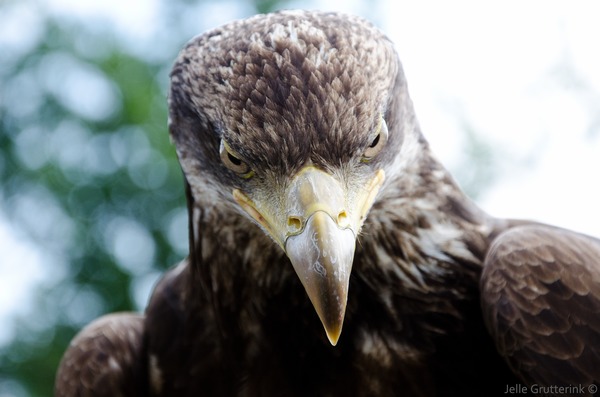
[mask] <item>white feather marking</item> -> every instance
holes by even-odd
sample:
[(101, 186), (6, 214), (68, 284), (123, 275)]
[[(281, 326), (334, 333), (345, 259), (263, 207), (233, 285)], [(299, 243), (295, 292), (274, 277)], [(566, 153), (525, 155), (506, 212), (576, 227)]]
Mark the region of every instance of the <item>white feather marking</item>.
[[(328, 60), (331, 54), (335, 53), (336, 49), (330, 47), (327, 43), (327, 39), (324, 31), (315, 27), (309, 22), (304, 20), (299, 22), (288, 21), (287, 25), (278, 24), (274, 26), (270, 35), (271, 46), (275, 47), (276, 43), (281, 40), (286, 40), (301, 49), (301, 51), (306, 53), (306, 59), (314, 63), (315, 67), (317, 67)], [(305, 41), (299, 38), (299, 32), (303, 33), (307, 36), (318, 36), (322, 38), (322, 42), (318, 48), (307, 45)], [(276, 64), (283, 62), (283, 58), (276, 55)]]
[(297, 42), (298, 40), (297, 32), (294, 26), (293, 25), (292, 21), (289, 21), (288, 24), (288, 29), (290, 33), (290, 38), (293, 42)]
[(115, 358), (111, 356), (108, 360), (108, 365), (111, 370), (116, 372), (120, 372), (122, 370), (120, 366)]
[[(458, 257), (473, 262), (479, 261), (461, 240), (463, 231), (454, 225), (441, 222), (432, 222), (432, 227), (428, 229), (419, 229), (418, 234), (422, 249), (425, 254), (432, 258), (444, 261), (453, 261), (446, 253), (451, 253), (453, 257)], [(433, 269), (427, 269), (437, 273), (444, 268), (434, 266)]]
[(392, 338), (388, 338), (384, 341), (380, 334), (368, 332), (365, 328), (360, 332), (360, 350), (362, 354), (372, 359), (380, 365), (384, 367), (391, 367), (393, 364), (393, 356), (400, 357), (407, 361), (420, 359), (421, 353), (411, 346), (401, 343), (396, 339)]
[(159, 394), (162, 389), (164, 380), (163, 377), (162, 372), (159, 366), (158, 359), (155, 354), (150, 355), (149, 365), (150, 381), (152, 389), (154, 394)]
[(273, 29), (270, 35), (271, 41), (271, 45), (274, 49), (276, 47), (277, 41), (288, 37), (288, 35), (283, 25), (279, 24), (275, 25), (274, 25)]
[(387, 367), (391, 366), (391, 355), (385, 343), (378, 334), (373, 334), (363, 330), (361, 334), (361, 345), (360, 343), (361, 352), (365, 355), (372, 358), (381, 365)]
[(405, 287), (417, 289), (421, 289), (426, 286), (422, 276), (414, 264), (410, 263), (404, 266), (396, 259), (391, 257), (383, 247), (379, 246), (375, 246), (375, 255), (378, 266), (397, 277)]

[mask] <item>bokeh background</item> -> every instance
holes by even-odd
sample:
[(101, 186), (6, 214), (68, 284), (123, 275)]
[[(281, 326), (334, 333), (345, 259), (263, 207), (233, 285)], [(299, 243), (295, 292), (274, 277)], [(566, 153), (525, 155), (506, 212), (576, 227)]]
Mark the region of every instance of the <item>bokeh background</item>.
[(85, 324), (104, 313), (122, 310), (143, 311), (154, 283), (163, 271), (187, 254), (187, 226), (181, 174), (166, 129), (166, 102), (169, 69), (180, 48), (193, 36), (231, 20), (283, 8), (300, 8), (336, 10), (362, 15), (380, 27), (397, 43), (420, 122), (435, 151), (468, 193), (493, 215), (532, 218), (600, 236), (600, 54), (598, 50), (600, 6), (594, 1), (505, 1), (501, 2), (408, 0), (292, 1), (262, 0), (0, 0), (0, 397), (51, 396), (56, 367), (71, 338)]

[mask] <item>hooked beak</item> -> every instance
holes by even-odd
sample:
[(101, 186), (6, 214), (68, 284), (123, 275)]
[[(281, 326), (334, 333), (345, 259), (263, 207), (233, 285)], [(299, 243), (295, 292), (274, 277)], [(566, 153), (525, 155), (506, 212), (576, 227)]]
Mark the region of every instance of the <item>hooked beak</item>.
[(269, 203), (253, 201), (238, 189), (233, 191), (234, 199), (285, 251), (304, 287), (325, 329), (328, 338), (332, 345), (336, 345), (341, 333), (347, 302), (349, 281), (358, 233), (384, 179), (384, 170), (378, 170), (370, 180), (356, 191), (348, 192), (336, 178), (310, 164), (296, 174), (286, 191), (284, 205), (279, 209)]

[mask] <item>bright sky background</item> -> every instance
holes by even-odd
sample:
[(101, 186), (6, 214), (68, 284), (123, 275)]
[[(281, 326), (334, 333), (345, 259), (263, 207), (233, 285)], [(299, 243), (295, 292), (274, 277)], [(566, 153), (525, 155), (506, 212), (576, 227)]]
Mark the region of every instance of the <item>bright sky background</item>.
[[(452, 170), (464, 165), (463, 144), (465, 123), (494, 148), (500, 175), (477, 201), (492, 215), (534, 219), (600, 236), (600, 177), (600, 54), (598, 50), (600, 3), (593, 1), (545, 1), (541, 0), (489, 2), (463, 0), (455, 1), (412, 0), (408, 1), (382, 0), (372, 9), (356, 1), (337, 0), (328, 2), (295, 2), (293, 7), (339, 10), (369, 16), (396, 42), (404, 66), (416, 111), (425, 135), (442, 161)], [(0, 288), (0, 324), (9, 314), (25, 311), (27, 306), (15, 307), (13, 302), (26, 302), (30, 291), (48, 274), (43, 255), (12, 230), (0, 216), (0, 281), (11, 288)], [(48, 0), (48, 7), (55, 12), (79, 18), (99, 18), (114, 24), (115, 30), (126, 33), (131, 43), (151, 36), (153, 23), (160, 15), (152, 0)], [(212, 28), (240, 15), (238, 3), (223, 1), (207, 12), (181, 16), (189, 24), (199, 17)], [(15, 26), (31, 26), (35, 16), (23, 11), (25, 22)], [(5, 332), (0, 334), (0, 344), (10, 335)]]
[[(455, 137), (460, 137), (463, 120), (467, 121), (483, 139), (490, 142), (499, 157), (496, 161), (502, 171), (501, 178), (477, 201), (490, 213), (498, 216), (530, 218), (600, 236), (600, 89), (600, 54), (598, 50), (600, 3), (591, 1), (506, 1), (500, 2), (462, 1), (442, 2), (430, 1), (390, 2), (397, 5), (386, 23), (386, 30), (396, 43), (403, 61), (415, 107), (424, 132), (434, 149), (449, 167), (460, 163), (461, 147)], [(566, 70), (572, 72), (573, 76), (560, 76)]]

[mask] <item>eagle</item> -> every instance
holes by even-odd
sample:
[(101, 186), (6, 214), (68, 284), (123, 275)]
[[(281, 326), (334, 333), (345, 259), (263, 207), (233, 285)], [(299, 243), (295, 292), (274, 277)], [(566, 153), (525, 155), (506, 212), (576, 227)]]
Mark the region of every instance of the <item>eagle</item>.
[(170, 74), (169, 129), (184, 175), (189, 215), (189, 256), (158, 281), (144, 313), (113, 313), (93, 321), (73, 339), (57, 369), (55, 396), (460, 396), (503, 395), (525, 390), (537, 394), (592, 395), (600, 381), (600, 239), (534, 221), (493, 218), (471, 201), (433, 154), (419, 127), (399, 58), (392, 42), (378, 28), (358, 17), (333, 12), (286, 10), (232, 22), (192, 39), (181, 51)]

